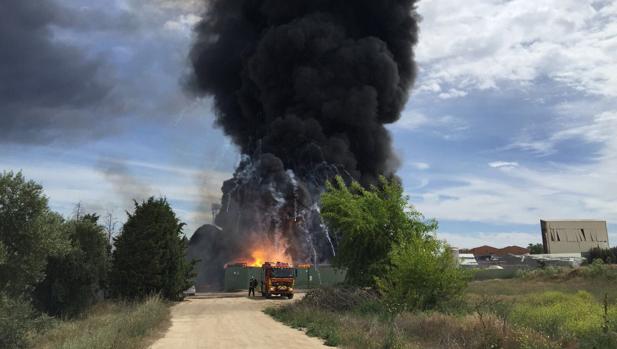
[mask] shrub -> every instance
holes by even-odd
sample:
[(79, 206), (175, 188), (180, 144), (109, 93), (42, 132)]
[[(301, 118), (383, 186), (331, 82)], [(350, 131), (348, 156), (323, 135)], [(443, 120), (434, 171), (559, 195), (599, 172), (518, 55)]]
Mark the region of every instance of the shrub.
[(360, 310), (369, 304), (373, 304), (379, 302), (379, 298), (375, 292), (358, 288), (350, 287), (329, 287), (310, 290), (300, 302), (301, 304), (329, 311), (338, 312), (353, 311)]
[(617, 264), (617, 248), (615, 247), (608, 249), (604, 249), (597, 247), (589, 251), (587, 255), (587, 260), (590, 265), (597, 259), (602, 260), (605, 264)]
[(28, 301), (18, 298), (12, 297), (0, 292), (0, 348), (24, 348), (29, 347), (31, 335), (40, 330), (48, 323), (47, 319), (37, 314)]
[(391, 253), (391, 266), (386, 274), (377, 278), (377, 283), (387, 303), (394, 307), (400, 307), (404, 309), (430, 309), (461, 294), (472, 276), (463, 269), (458, 268), (448, 246), (434, 238), (417, 235), (395, 247)]
[(516, 277), (527, 279), (551, 279), (562, 278), (566, 276), (573, 269), (568, 267), (561, 267), (549, 266), (544, 268), (530, 269), (519, 269), (516, 273)]
[(137, 299), (156, 294), (161, 294), (165, 299), (176, 300), (183, 298), (182, 292), (190, 287), (194, 275), (192, 271), (194, 262), (187, 262), (185, 257), (186, 251), (186, 242), (182, 237), (182, 229), (184, 224), (180, 222), (166, 200), (151, 198), (141, 204), (135, 203), (135, 210), (133, 214), (129, 214), (121, 233), (115, 240), (111, 277), (113, 294), (119, 297), (130, 299)]
[(97, 299), (97, 293), (101, 293), (106, 281), (108, 262), (108, 244), (102, 228), (97, 223), (98, 217), (90, 215), (82, 219), (71, 221), (65, 224), (65, 229), (71, 242), (72, 249), (67, 255), (49, 258), (46, 270), (46, 276), (42, 283), (37, 286), (35, 292), (35, 302), (40, 309), (51, 315), (73, 316), (78, 314), (94, 303)]

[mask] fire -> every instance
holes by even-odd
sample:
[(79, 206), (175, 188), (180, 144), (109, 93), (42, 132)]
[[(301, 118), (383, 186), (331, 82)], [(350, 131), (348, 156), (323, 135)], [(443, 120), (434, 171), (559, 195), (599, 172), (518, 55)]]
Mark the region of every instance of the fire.
[(251, 257), (243, 262), (252, 267), (260, 267), (266, 262), (273, 262), (292, 263), (292, 258), (288, 255), (284, 249), (277, 249), (273, 246), (261, 246), (253, 249), (251, 253)]

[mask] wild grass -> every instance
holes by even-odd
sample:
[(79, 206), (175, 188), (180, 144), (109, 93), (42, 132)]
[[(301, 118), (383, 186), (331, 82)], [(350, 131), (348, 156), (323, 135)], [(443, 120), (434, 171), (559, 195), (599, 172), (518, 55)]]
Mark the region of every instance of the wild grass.
[(136, 303), (103, 303), (95, 306), (78, 319), (65, 321), (57, 321), (50, 330), (36, 338), (32, 348), (67, 349), (145, 348), (148, 344), (148, 338), (164, 327), (169, 320), (169, 305), (158, 297), (151, 297), (142, 302)]
[(473, 282), (469, 284), (466, 293), (472, 296), (494, 296), (506, 298), (514, 298), (545, 291), (556, 291), (574, 295), (579, 291), (586, 291), (593, 295), (596, 300), (602, 301), (607, 293), (610, 303), (617, 303), (617, 287), (613, 287), (617, 279), (617, 266), (595, 263), (588, 266), (575, 269), (567, 268), (552, 268), (538, 269), (520, 273), (518, 277), (513, 279), (499, 279)]
[(439, 308), (429, 312), (406, 312), (392, 315), (385, 306), (369, 296), (364, 303), (359, 297), (366, 297), (366, 293), (358, 292), (350, 293), (342, 308), (333, 306), (331, 300), (342, 298), (341, 291), (320, 290), (310, 295), (307, 300), (277, 308), (271, 308), (266, 311), (280, 321), (294, 327), (306, 330), (308, 334), (325, 339), (327, 344), (347, 348), (401, 348), (504, 349), (527, 348), (531, 349), (584, 348), (604, 349), (617, 348), (617, 290), (614, 286), (613, 274), (617, 269), (606, 266), (591, 266), (580, 269), (554, 270), (526, 274), (515, 279), (472, 282), (463, 297), (446, 302)]

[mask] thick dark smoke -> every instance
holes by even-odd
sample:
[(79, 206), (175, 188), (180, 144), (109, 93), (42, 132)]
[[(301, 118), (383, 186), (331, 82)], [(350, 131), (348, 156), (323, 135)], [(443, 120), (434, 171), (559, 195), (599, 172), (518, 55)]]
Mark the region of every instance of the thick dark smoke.
[[(367, 184), (374, 183), (380, 175), (393, 176), (399, 164), (391, 149), (391, 138), (384, 125), (398, 121), (416, 74), (412, 48), (417, 43), (418, 21), (414, 0), (209, 0), (209, 9), (196, 29), (197, 37), (191, 56), (194, 72), (192, 84), (197, 91), (214, 97), (218, 125), (233, 139), (245, 156), (232, 179), (223, 184), (222, 210), (215, 220), (226, 246), (217, 246), (218, 262), (246, 257), (253, 245), (265, 243), (283, 246), (296, 262), (325, 262), (335, 254), (337, 234), (330, 234), (322, 223), (319, 211), (319, 198), (326, 180), (337, 174)], [(209, 259), (213, 252), (206, 247), (202, 258)]]
[(89, 130), (89, 134), (95, 133), (92, 123), (93, 118), (83, 111), (85, 107), (91, 107), (107, 96), (110, 88), (99, 76), (104, 65), (99, 60), (87, 58), (82, 51), (72, 46), (60, 43), (54, 39), (52, 28), (71, 24), (66, 9), (52, 1), (3, 0), (0, 9), (0, 77), (0, 143), (8, 142), (31, 143), (46, 142), (59, 138), (73, 136), (72, 130)]

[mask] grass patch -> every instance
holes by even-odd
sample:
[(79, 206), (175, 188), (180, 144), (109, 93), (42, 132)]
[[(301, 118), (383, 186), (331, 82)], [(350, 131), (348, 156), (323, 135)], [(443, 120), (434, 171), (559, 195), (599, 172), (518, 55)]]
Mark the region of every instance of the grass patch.
[(478, 281), (471, 283), (463, 296), (445, 303), (436, 310), (429, 312), (404, 312), (394, 317), (383, 304), (368, 293), (342, 289), (334, 290), (319, 290), (311, 293), (302, 301), (281, 307), (268, 309), (267, 313), (276, 319), (295, 328), (305, 329), (309, 335), (325, 339), (328, 344), (348, 348), (427, 348), (504, 349), (527, 348), (531, 349), (584, 348), (606, 349), (617, 348), (617, 291), (613, 267), (594, 265), (578, 269), (552, 270), (525, 274), (514, 279)]
[(103, 303), (95, 306), (78, 319), (66, 321), (57, 321), (50, 330), (36, 338), (34, 342), (33, 348), (76, 349), (139, 348), (144, 348), (149, 344), (147, 338), (155, 333), (157, 329), (162, 329), (169, 320), (170, 313), (168, 304), (158, 297), (151, 297), (140, 303)]

